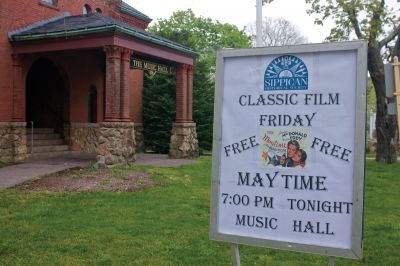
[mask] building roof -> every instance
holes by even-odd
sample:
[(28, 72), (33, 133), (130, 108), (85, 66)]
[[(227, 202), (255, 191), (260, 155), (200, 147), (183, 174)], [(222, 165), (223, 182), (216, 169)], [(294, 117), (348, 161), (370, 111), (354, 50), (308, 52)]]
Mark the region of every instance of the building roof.
[(144, 14), (139, 11), (128, 4), (124, 2), (122, 2), (121, 9), (122, 12), (126, 13), (139, 18), (147, 22), (151, 22), (152, 20), (151, 18)]
[(94, 13), (85, 15), (71, 16), (67, 12), (63, 15), (47, 20), (35, 23), (24, 28), (8, 33), (10, 42), (14, 42), (36, 40), (45, 39), (62, 38), (74, 36), (79, 36), (102, 32), (113, 32), (117, 31), (142, 40), (193, 55), (198, 54), (190, 48), (153, 34), (141, 29), (129, 25), (99, 13)]

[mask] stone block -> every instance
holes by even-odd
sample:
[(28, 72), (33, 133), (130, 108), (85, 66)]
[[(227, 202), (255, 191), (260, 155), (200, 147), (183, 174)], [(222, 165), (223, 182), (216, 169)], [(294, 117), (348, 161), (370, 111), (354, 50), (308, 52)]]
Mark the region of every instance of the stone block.
[(100, 127), (98, 131), (98, 139), (101, 144), (96, 151), (98, 155), (97, 160), (97, 164), (103, 164), (109, 167), (113, 167), (119, 165), (125, 165), (135, 161), (135, 145), (134, 124), (125, 122), (104, 122), (100, 123)]
[(172, 158), (193, 158), (199, 156), (199, 152), (197, 136), (196, 129), (196, 123), (174, 123), (171, 133), (170, 149), (169, 156)]
[(26, 123), (22, 122), (8, 122), (6, 123), (0, 123), (0, 161), (8, 163), (11, 162), (19, 162), (26, 159), (27, 154), (26, 135)]

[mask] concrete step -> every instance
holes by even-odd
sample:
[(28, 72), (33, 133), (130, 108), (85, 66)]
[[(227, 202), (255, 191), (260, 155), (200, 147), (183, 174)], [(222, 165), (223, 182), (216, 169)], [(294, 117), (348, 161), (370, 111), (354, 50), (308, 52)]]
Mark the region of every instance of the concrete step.
[[(33, 131), (34, 135), (36, 133), (40, 134), (47, 133), (54, 133), (54, 129), (52, 128), (34, 128)], [(32, 131), (32, 129), (31, 128), (27, 128), (27, 133), (29, 133), (29, 135)]]
[(67, 151), (69, 150), (69, 146), (67, 145), (53, 145), (51, 146), (34, 146), (33, 151), (35, 153), (40, 153), (47, 152), (45, 153), (54, 152), (63, 151)]
[[(33, 138), (34, 140), (38, 140), (55, 139), (61, 139), (61, 138), (60, 134), (51, 133), (50, 135), (50, 133), (36, 134), (37, 133), (33, 134)], [(29, 134), (27, 134), (27, 140), (29, 141), (31, 139), (31, 135)]]
[(65, 157), (72, 156), (81, 155), (82, 153), (78, 151), (65, 151), (47, 152), (43, 152), (30, 154), (30, 149), (29, 152), (27, 155), (29, 159), (36, 159), (51, 158), (56, 157), (67, 156)]
[[(60, 145), (64, 144), (64, 141), (62, 139), (58, 138), (54, 139), (34, 139), (34, 147), (39, 146), (47, 146), (56, 145)], [(27, 144), (30, 148), (31, 145), (31, 142), (30, 137), (27, 142)]]

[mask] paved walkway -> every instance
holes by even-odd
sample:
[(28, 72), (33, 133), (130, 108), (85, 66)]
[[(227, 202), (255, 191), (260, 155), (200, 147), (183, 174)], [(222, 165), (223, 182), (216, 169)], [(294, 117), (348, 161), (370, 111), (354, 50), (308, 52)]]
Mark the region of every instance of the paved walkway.
[(196, 161), (195, 160), (185, 159), (171, 159), (165, 154), (147, 154), (139, 153), (141, 154), (137, 154), (137, 159), (133, 165), (149, 165), (165, 167), (171, 167), (183, 165), (187, 165), (196, 163)]
[[(0, 168), (0, 189), (9, 188), (33, 178), (54, 173), (68, 169), (80, 167), (86, 167), (95, 162), (95, 157), (86, 155), (63, 155), (65, 156), (60, 156), (48, 158), (28, 160), (22, 163), (6, 167)], [(166, 167), (170, 166), (170, 167), (182, 165), (186, 165), (196, 163), (196, 161), (187, 159), (169, 159), (167, 155), (153, 154), (137, 154), (137, 160), (133, 165), (150, 165)]]
[(0, 189), (7, 188), (14, 186), (32, 178), (62, 171), (68, 169), (79, 167), (87, 167), (91, 162), (95, 162), (93, 156), (73, 155), (75, 156), (61, 156), (49, 158), (37, 159), (28, 160), (22, 163), (6, 167), (0, 168)]

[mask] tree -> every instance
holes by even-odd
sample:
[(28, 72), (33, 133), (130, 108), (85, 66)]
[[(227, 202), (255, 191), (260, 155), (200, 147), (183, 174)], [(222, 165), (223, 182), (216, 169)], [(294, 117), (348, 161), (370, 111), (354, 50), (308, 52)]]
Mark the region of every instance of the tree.
[(316, 24), (322, 24), (325, 19), (330, 18), (335, 21), (336, 27), (332, 29), (330, 35), (327, 39), (331, 41), (335, 41), (348, 40), (353, 38), (368, 41), (368, 69), (376, 94), (376, 105), (377, 117), (376, 121), (377, 139), (377, 148), (376, 161), (388, 163), (393, 163), (397, 161), (396, 150), (397, 143), (396, 134), (396, 117), (388, 114), (387, 107), (388, 100), (385, 95), (384, 62), (384, 57), (391, 59), (395, 55), (400, 56), (400, 23), (398, 13), (397, 14), (385, 4), (385, 0), (334, 0), (330, 1), (312, 0), (304, 0), (310, 5), (309, 14), (317, 14)]
[(145, 73), (144, 81), (143, 100), (143, 110), (144, 140), (146, 149), (149, 149), (157, 153), (168, 153), (169, 149), (170, 135), (171, 126), (175, 118), (176, 110), (174, 101), (176, 89), (175, 79), (164, 75), (152, 75)]
[[(274, 46), (291, 45), (300, 44), (308, 42), (307, 38), (301, 34), (296, 25), (295, 25), (289, 21), (282, 18), (276, 18), (264, 17), (262, 24), (262, 41), (264, 46)], [(246, 27), (246, 31), (251, 37), (253, 46), (256, 46), (256, 28), (255, 21)]]
[[(246, 48), (250, 47), (250, 38), (244, 32), (239, 30), (236, 26), (229, 24), (223, 24), (217, 21), (213, 21), (209, 18), (199, 17), (195, 16), (192, 10), (174, 12), (172, 16), (168, 19), (157, 20), (159, 21), (148, 29), (150, 32), (194, 49), (199, 54), (195, 61), (193, 101), (193, 118), (197, 125), (197, 131), (200, 149), (210, 150), (212, 146), (213, 109), (214, 97), (214, 81), (215, 73), (216, 51), (221, 48)], [(163, 98), (164, 100), (169, 98), (173, 105), (165, 104), (170, 109), (175, 107), (174, 98), (171, 98), (170, 89), (163, 91), (158, 90), (159, 95), (170, 94)], [(158, 119), (163, 124), (163, 128), (169, 133), (171, 126), (170, 121), (166, 119)], [(146, 117), (144, 117), (145, 131), (147, 124), (148, 132), (152, 131), (152, 123), (146, 123)], [(145, 88), (145, 91), (150, 86), (156, 86), (156, 82), (148, 82)], [(144, 100), (144, 106), (151, 108), (149, 104), (152, 99)], [(170, 79), (176, 79), (173, 75)], [(169, 109), (168, 113), (172, 114)], [(152, 79), (159, 79), (155, 77)]]

